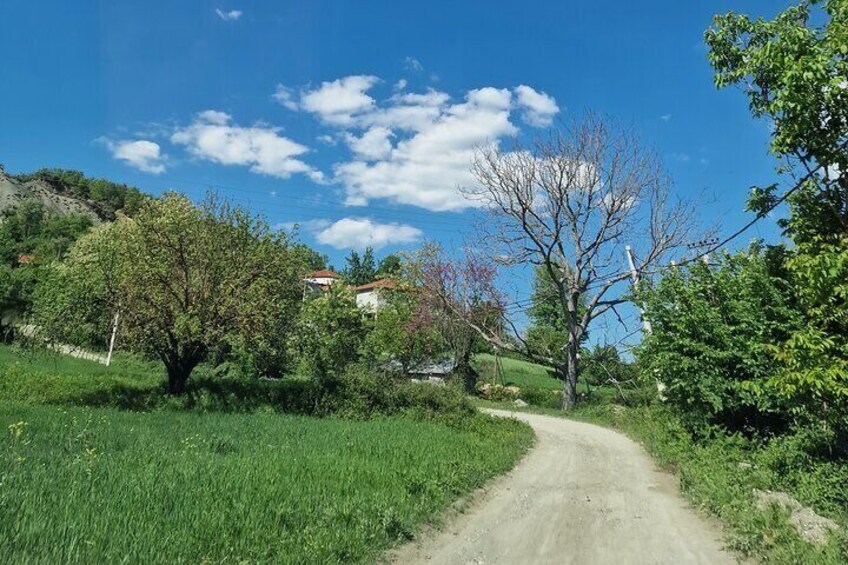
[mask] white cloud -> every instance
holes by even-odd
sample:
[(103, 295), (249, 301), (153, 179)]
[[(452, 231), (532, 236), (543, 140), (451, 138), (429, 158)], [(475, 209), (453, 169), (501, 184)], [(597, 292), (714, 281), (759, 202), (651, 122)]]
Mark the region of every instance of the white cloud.
[(275, 92), (272, 97), (285, 107), (293, 111), (299, 110), (299, 108), (294, 96), (292, 89), (288, 88), (281, 84), (278, 84)]
[(405, 79), (399, 79), (395, 84), (393, 88), (397, 91), (400, 91), (405, 89), (409, 82)]
[[(372, 163), (359, 158), (337, 164), (335, 168), (336, 180), (344, 185), (349, 205), (362, 205), (373, 199), (384, 198), (437, 211), (459, 210), (473, 206), (459, 191), (460, 186), (475, 182), (469, 170), (475, 147), (518, 131), (509, 119), (511, 102), (510, 91), (491, 88), (483, 88), (468, 92), (465, 102), (443, 107), (417, 106), (419, 112), (423, 107), (425, 118), (414, 128), (411, 136), (399, 141), (383, 159)], [(390, 110), (370, 117), (399, 127), (398, 116)]]
[(691, 161), (691, 157), (689, 154), (685, 153), (673, 153), (672, 156), (675, 160), (682, 162), (687, 163)]
[(405, 68), (412, 71), (419, 72), (423, 71), (423, 66), (417, 58), (409, 56), (405, 57), (403, 62)]
[(232, 10), (226, 11), (216, 8), (215, 12), (221, 20), (226, 21), (238, 21), (243, 14), (242, 10)]
[(551, 125), (554, 116), (559, 112), (559, 108), (554, 98), (543, 92), (539, 92), (529, 86), (523, 85), (519, 85), (515, 90), (518, 105), (523, 109), (522, 119), (528, 124), (535, 127), (547, 127)]
[(351, 150), (359, 157), (368, 160), (378, 160), (388, 157), (392, 149), (392, 144), (390, 140), (392, 133), (390, 129), (383, 127), (375, 126), (364, 133), (361, 137), (357, 137), (351, 134), (347, 134), (346, 139)]
[(199, 114), (191, 125), (177, 130), (170, 138), (173, 143), (186, 146), (189, 152), (199, 158), (221, 164), (249, 166), (252, 172), (283, 178), (287, 178), (296, 173), (302, 173), (319, 183), (323, 180), (324, 175), (296, 157), (309, 152), (308, 148), (285, 137), (279, 135), (279, 128), (260, 125), (244, 127), (233, 124), (231, 116), (222, 112), (208, 110)]
[(355, 116), (371, 109), (374, 105), (374, 99), (365, 93), (378, 82), (377, 77), (366, 75), (354, 75), (328, 82), (323, 82), (319, 88), (301, 93), (300, 107), (308, 112), (316, 114), (324, 121), (331, 124), (344, 125), (351, 124)]
[(317, 242), (340, 249), (349, 248), (361, 249), (370, 246), (378, 250), (386, 245), (412, 243), (418, 241), (423, 235), (423, 231), (411, 226), (397, 223), (381, 224), (366, 218), (344, 218), (319, 229), (315, 235)]
[(665, 122), (669, 122), (671, 120), (672, 116), (671, 114), (664, 114), (660, 116), (660, 119)]
[(458, 187), (471, 185), (475, 182), (469, 168), (475, 148), (493, 143), (519, 131), (512, 119), (513, 113), (520, 112), (525, 122), (540, 126), (548, 124), (559, 109), (553, 97), (523, 85), (513, 91), (503, 88), (485, 87), (468, 91), (462, 101), (453, 101), (448, 93), (431, 88), (423, 92), (394, 91), (392, 95), (379, 101), (369, 93), (380, 80), (374, 76), (355, 75), (324, 83), (312, 90), (302, 90), (297, 100), (291, 90), (279, 87), (275, 97), (281, 102), (314, 114), (333, 131), (318, 138), (324, 142), (343, 141), (351, 151), (350, 157), (333, 165), (333, 181), (343, 186), (347, 205), (364, 205), (374, 199), (384, 199), (437, 211), (460, 210), (477, 205), (463, 196)]
[(113, 141), (106, 138), (101, 138), (101, 140), (112, 153), (113, 158), (124, 162), (144, 172), (155, 174), (160, 174), (165, 172), (164, 157), (158, 144), (148, 140), (125, 140)]

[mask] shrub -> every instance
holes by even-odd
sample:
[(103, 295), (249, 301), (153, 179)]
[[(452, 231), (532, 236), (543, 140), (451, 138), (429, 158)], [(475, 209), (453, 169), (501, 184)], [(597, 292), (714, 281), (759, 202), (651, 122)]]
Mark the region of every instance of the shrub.
[(562, 392), (559, 390), (552, 390), (544, 388), (526, 387), (520, 391), (520, 398), (529, 404), (535, 406), (552, 409), (561, 409), (562, 405)]
[(293, 340), (299, 356), (302, 372), (318, 379), (330, 379), (335, 375), (342, 374), (347, 366), (358, 361), (360, 350), (366, 330), (361, 313), (357, 307), (353, 295), (340, 285), (335, 285), (320, 296), (307, 300), (303, 307)]
[(686, 425), (692, 430), (717, 425), (733, 430), (765, 433), (786, 427), (785, 405), (777, 394), (763, 394), (760, 388), (779, 368), (779, 362), (767, 350), (765, 344), (781, 343), (801, 322), (791, 286), (785, 273), (785, 252), (780, 248), (765, 249), (754, 244), (748, 252), (722, 256), (717, 267), (697, 263), (689, 267), (672, 270), (653, 287), (644, 286), (640, 298), (644, 299), (653, 329), (637, 352), (643, 375), (666, 386), (664, 394), (669, 404), (679, 409)]
[(505, 386), (497, 384), (481, 383), (477, 385), (476, 389), (479, 396), (484, 399), (494, 401), (508, 401), (518, 399), (522, 390), (515, 386)]

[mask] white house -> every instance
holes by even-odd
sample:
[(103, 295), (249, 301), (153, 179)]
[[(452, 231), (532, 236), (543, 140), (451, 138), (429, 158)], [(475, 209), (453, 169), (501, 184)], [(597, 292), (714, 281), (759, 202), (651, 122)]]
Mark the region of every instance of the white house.
[(373, 313), (380, 309), (385, 303), (385, 298), (384, 294), (386, 290), (392, 290), (397, 288), (397, 283), (391, 279), (379, 279), (370, 283), (358, 286), (352, 288), (355, 294), (357, 307), (367, 312)]
[(329, 270), (320, 270), (309, 274), (303, 280), (304, 282), (310, 290), (317, 291), (325, 290), (337, 282), (341, 280), (341, 276), (333, 271)]

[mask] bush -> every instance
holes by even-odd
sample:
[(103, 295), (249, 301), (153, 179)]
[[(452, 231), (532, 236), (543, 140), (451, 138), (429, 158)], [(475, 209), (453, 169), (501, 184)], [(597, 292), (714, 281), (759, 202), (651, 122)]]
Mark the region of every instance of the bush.
[(560, 390), (553, 390), (545, 388), (531, 387), (526, 387), (521, 389), (520, 394), (521, 399), (531, 405), (543, 408), (554, 409), (560, 409), (562, 406), (562, 394)]
[(754, 244), (746, 253), (722, 256), (717, 267), (696, 263), (689, 267), (672, 270), (653, 287), (643, 286), (640, 298), (644, 299), (653, 329), (637, 352), (643, 375), (651, 382), (655, 379), (666, 386), (664, 393), (669, 405), (676, 407), (690, 430), (719, 426), (748, 433), (766, 433), (785, 430), (788, 423), (784, 403), (777, 393), (763, 393), (762, 385), (779, 369), (779, 363), (767, 349), (766, 344), (782, 343), (802, 322), (785, 269), (785, 251), (780, 248), (764, 249)]
[(502, 401), (509, 401), (518, 399), (521, 391), (522, 390), (515, 386), (505, 386), (497, 384), (481, 383), (477, 385), (476, 390), (479, 396), (484, 399), (497, 402)]

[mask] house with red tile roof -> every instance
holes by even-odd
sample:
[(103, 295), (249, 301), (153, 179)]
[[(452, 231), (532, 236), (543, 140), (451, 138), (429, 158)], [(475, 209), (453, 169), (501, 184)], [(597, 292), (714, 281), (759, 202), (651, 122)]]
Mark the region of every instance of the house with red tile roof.
[(357, 306), (365, 311), (373, 313), (380, 309), (385, 303), (385, 295), (386, 291), (399, 289), (396, 280), (386, 278), (376, 280), (370, 283), (354, 287), (351, 289), (355, 294)]
[(331, 270), (318, 270), (307, 275), (303, 280), (309, 290), (316, 291), (326, 290), (328, 288), (341, 280), (341, 275)]

